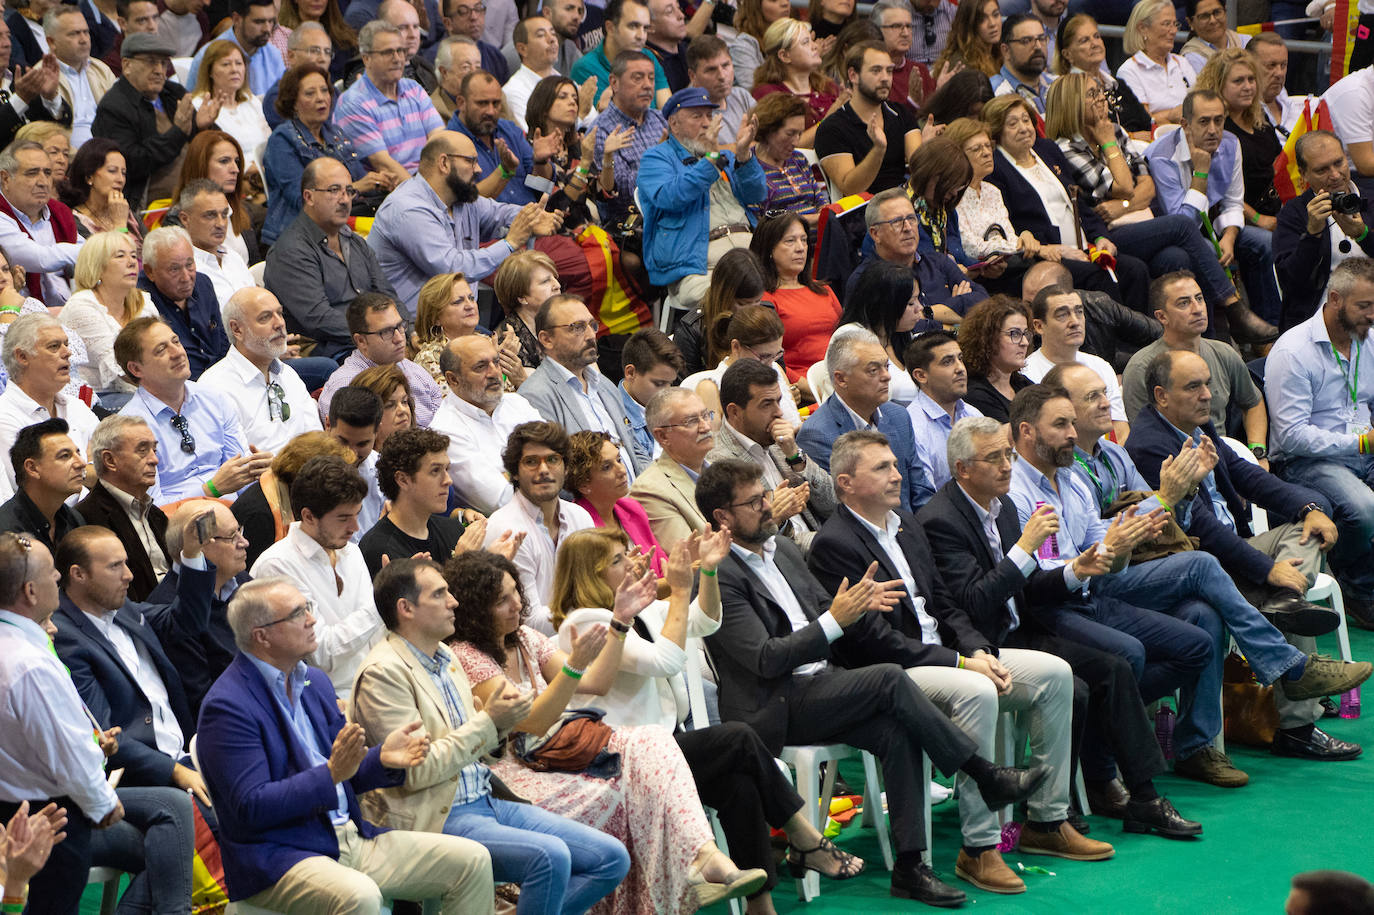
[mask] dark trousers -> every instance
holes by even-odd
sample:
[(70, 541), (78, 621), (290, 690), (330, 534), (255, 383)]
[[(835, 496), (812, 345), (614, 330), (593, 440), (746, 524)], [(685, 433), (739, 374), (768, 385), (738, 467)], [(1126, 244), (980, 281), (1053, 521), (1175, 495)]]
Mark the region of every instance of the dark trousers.
[[(67, 810), (66, 840), (53, 846), (48, 862), (29, 883), (29, 895), (25, 912), (29, 915), (76, 915), (87, 880), (87, 874), (91, 865), (90, 844), (93, 825), (70, 798), (61, 797), (51, 799)], [(7, 823), (18, 809), (19, 804), (0, 801), (0, 821)], [(30, 814), (35, 813), (47, 805), (48, 800), (30, 800)]]
[(762, 868), (768, 872), (768, 881), (760, 893), (771, 889), (778, 881), (767, 827), (780, 828), (803, 806), (803, 800), (783, 775), (774, 758), (752, 727), (739, 722), (729, 722), (710, 727), (676, 733), (676, 740), (691, 770), (702, 802), (717, 811), (729, 848), (730, 856), (741, 869)]
[(976, 744), (947, 719), (896, 664), (880, 664), (853, 670), (833, 667), (815, 676), (794, 678), (795, 688), (788, 702), (787, 744), (842, 743), (875, 753), (882, 765), (894, 837), (898, 852), (918, 852), (925, 849), (925, 816), (921, 758), (923, 751), (941, 772), (952, 776), (975, 755)]

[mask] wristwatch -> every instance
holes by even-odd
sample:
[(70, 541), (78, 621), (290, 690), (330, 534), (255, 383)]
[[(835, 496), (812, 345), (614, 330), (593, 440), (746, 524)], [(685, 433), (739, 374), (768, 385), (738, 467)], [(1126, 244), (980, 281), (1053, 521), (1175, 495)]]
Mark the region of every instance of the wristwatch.
[(1314, 511), (1323, 511), (1320, 505), (1314, 502), (1310, 502), (1302, 506), (1298, 514), (1298, 520), (1305, 520), (1307, 515)]
[(1249, 449), (1257, 460), (1263, 460), (1267, 459), (1267, 448), (1262, 444), (1250, 444)]
[(803, 466), (806, 461), (806, 456), (800, 449), (793, 455), (785, 458), (785, 462), (790, 466)]

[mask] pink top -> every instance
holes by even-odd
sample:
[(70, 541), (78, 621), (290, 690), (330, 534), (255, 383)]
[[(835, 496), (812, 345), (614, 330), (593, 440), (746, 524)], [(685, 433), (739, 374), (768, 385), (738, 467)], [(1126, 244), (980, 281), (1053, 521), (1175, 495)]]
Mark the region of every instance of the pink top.
[(807, 288), (781, 288), (764, 294), (764, 298), (773, 303), (785, 329), (783, 340), (787, 376), (792, 383), (797, 383), (814, 363), (824, 360), (827, 347), (842, 312), (842, 306), (828, 286), (822, 285), (823, 292), (818, 294)]
[[(528, 684), (536, 694), (542, 692), (547, 685), (542, 674), (542, 666), (558, 649), (552, 640), (527, 625), (521, 625), (517, 636), (525, 656), (532, 662), (534, 682)], [(504, 675), (504, 671), (494, 658), (467, 642), (459, 642), (451, 646), (471, 685), (475, 687), (495, 677)], [(522, 664), (522, 671), (526, 669)]]
[[(618, 500), (613, 507), (613, 512), (617, 521), (633, 544), (639, 547), (642, 552), (650, 557), (650, 565), (657, 577), (662, 578), (666, 572), (666, 554), (653, 534), (644, 508), (636, 499), (627, 496)], [(591, 503), (580, 497), (575, 502), (590, 514), (596, 527), (606, 527), (605, 523)]]

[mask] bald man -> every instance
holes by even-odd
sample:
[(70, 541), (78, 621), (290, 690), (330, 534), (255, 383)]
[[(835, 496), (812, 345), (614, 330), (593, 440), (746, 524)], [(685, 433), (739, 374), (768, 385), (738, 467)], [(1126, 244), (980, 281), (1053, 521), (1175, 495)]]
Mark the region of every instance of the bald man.
[(477, 151), (472, 139), (462, 133), (448, 130), (436, 133), (422, 149), (418, 173), (391, 193), (379, 209), (368, 242), (390, 283), (395, 287), (397, 300), (413, 319), (419, 290), (430, 277), (440, 273), (462, 273), (470, 277), (483, 277), (493, 272), (510, 254), (523, 248), (531, 237), (552, 235), (562, 224), (562, 214), (544, 211), (541, 201), (520, 206), (481, 198), (477, 184)]

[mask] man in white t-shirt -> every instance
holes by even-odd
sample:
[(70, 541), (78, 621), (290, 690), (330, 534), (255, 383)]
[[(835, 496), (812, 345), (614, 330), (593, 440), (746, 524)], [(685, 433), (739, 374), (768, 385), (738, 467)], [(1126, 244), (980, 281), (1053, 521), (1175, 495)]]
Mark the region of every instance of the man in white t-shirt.
[(513, 43), (522, 64), (504, 85), (503, 91), (513, 119), (524, 132), (528, 129), (525, 118), (527, 102), (534, 87), (541, 79), (558, 74), (555, 67), (560, 48), (560, 42), (551, 22), (542, 16), (534, 16), (520, 21), (514, 26)]
[(1344, 143), (1350, 161), (1352, 177), (1366, 196), (1374, 192), (1374, 66), (1353, 72), (1332, 85), (1321, 98), (1329, 110), (1334, 131)]
[(1041, 347), (1028, 357), (1022, 373), (1037, 383), (1057, 364), (1076, 363), (1092, 368), (1103, 380), (1111, 406), (1111, 414), (1116, 442), (1124, 443), (1129, 431), (1121, 390), (1114, 369), (1103, 359), (1081, 351), (1086, 326), (1084, 304), (1076, 291), (1057, 285), (1044, 287), (1032, 301), (1033, 329), (1041, 338)]

